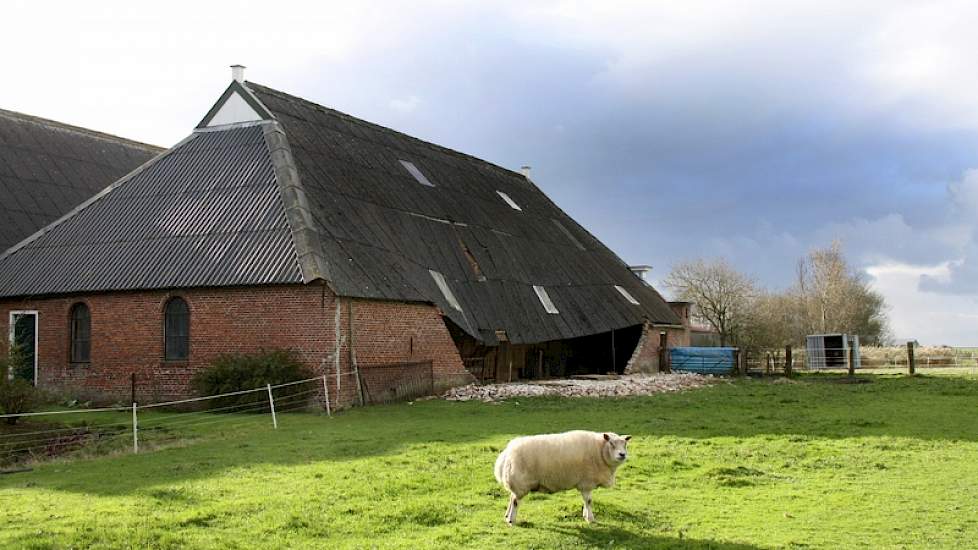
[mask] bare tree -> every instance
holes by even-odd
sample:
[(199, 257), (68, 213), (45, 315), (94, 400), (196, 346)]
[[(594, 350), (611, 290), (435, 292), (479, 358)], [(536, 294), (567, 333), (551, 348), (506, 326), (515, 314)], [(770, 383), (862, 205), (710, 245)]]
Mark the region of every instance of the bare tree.
[(749, 325), (750, 304), (756, 293), (755, 285), (752, 279), (737, 271), (724, 260), (719, 259), (710, 261), (696, 260), (677, 264), (664, 281), (665, 285), (672, 290), (676, 298), (694, 303), (694, 315), (706, 322), (719, 334), (722, 346), (737, 342), (738, 336), (742, 335)]
[(859, 335), (867, 343), (878, 343), (886, 337), (886, 304), (882, 296), (870, 287), (863, 274), (854, 270), (849, 266), (839, 242), (834, 242), (829, 247), (813, 250), (799, 263), (797, 287), (793, 290), (797, 297), (801, 316), (804, 320), (804, 328), (807, 333), (821, 333), (842, 332)]

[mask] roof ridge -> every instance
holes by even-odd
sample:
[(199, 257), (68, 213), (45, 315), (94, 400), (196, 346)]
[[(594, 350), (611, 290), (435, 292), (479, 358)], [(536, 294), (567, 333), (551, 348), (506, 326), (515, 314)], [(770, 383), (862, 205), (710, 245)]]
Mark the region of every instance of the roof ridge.
[(306, 104), (319, 109), (329, 114), (338, 116), (350, 122), (371, 127), (387, 132), (392, 132), (399, 136), (449, 154), (466, 159), (473, 160), (503, 171), (522, 179), (528, 179), (523, 174), (479, 157), (422, 139), (386, 126), (366, 120), (320, 104), (313, 101), (250, 81), (245, 81), (246, 87), (257, 87), (262, 92), (277, 96), (288, 101)]
[(8, 118), (51, 127), (63, 130), (70, 131), (96, 138), (126, 144), (155, 152), (162, 152), (166, 148), (155, 145), (142, 142), (96, 130), (73, 125), (58, 121), (24, 113), (4, 109), (0, 108), (0, 116)]

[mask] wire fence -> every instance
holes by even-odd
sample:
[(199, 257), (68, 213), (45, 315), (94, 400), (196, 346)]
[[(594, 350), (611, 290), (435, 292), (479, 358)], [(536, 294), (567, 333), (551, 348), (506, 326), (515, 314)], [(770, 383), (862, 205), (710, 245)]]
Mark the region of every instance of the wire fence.
[[(261, 415), (267, 415), (268, 426), (277, 430), (281, 414), (309, 410), (314, 399), (321, 398), (327, 415), (332, 416), (331, 398), (327, 375), (317, 377), (227, 393), (141, 405), (134, 403), (129, 407), (108, 407), (89, 409), (76, 409), (0, 415), (0, 423), (25, 419), (51, 421), (66, 418), (69, 425), (47, 428), (32, 423), (20, 431), (14, 423), (0, 434), (0, 467), (28, 461), (64, 455), (82, 449), (96, 452), (101, 449), (118, 451), (130, 449), (134, 453), (140, 452), (140, 444), (176, 433), (189, 434), (200, 427), (220, 425), (224, 434), (235, 427), (254, 426)], [(187, 406), (204, 407), (199, 410), (172, 413), (167, 410)], [(217, 406), (230, 397), (238, 400), (232, 404)]]
[(961, 374), (978, 375), (978, 347), (926, 347), (910, 345), (906, 346), (877, 347), (865, 346), (854, 348), (819, 348), (813, 352), (803, 347), (755, 350), (744, 351), (741, 361), (746, 373), (780, 374), (793, 371), (845, 372), (878, 373), (882, 374), (900, 372), (911, 373), (944, 370)]

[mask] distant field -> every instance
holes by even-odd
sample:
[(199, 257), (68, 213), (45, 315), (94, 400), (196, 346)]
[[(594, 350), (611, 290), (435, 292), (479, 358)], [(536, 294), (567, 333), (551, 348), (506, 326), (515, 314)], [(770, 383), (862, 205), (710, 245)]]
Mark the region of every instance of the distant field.
[[(598, 548), (962, 548), (978, 546), (978, 381), (971, 376), (867, 376), (871, 383), (842, 383), (837, 375), (811, 375), (794, 382), (748, 379), (678, 394), (616, 400), (523, 399), (502, 404), (432, 401), (355, 410), (331, 419), (311, 414), (284, 414), (278, 431), (271, 431), (267, 416), (225, 417), (214, 425), (172, 430), (156, 441), (175, 446), (142, 454), (41, 464), (33, 472), (0, 476), (0, 548), (373, 548)], [(516, 434), (573, 429), (613, 430), (634, 435), (631, 460), (621, 469), (616, 489), (595, 491), (596, 526), (582, 522), (578, 494), (530, 495), (520, 511), (521, 524), (511, 529), (501, 521), (507, 501), (491, 475), (496, 453)]]

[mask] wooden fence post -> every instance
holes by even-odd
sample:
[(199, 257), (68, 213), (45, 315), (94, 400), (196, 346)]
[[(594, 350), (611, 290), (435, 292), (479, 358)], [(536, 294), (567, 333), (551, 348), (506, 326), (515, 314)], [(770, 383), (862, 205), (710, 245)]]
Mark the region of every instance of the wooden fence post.
[(671, 369), (668, 362), (667, 339), (667, 333), (664, 331), (660, 331), (659, 338), (659, 371), (663, 373), (670, 373)]
[(793, 365), (792, 364), (792, 348), (790, 344), (785, 347), (785, 375), (787, 378), (791, 378)]
[(908, 366), (908, 372), (911, 376), (915, 374), (915, 367), (914, 346), (913, 342), (907, 342)]
[(137, 403), (133, 401), (132, 406), (132, 422), (133, 444), (133, 453), (138, 453), (138, 428), (137, 407)]
[(855, 356), (855, 348), (851, 346), (848, 349), (847, 360), (848, 358), (848, 376), (853, 378), (854, 374), (854, 370), (855, 366), (854, 362)]

